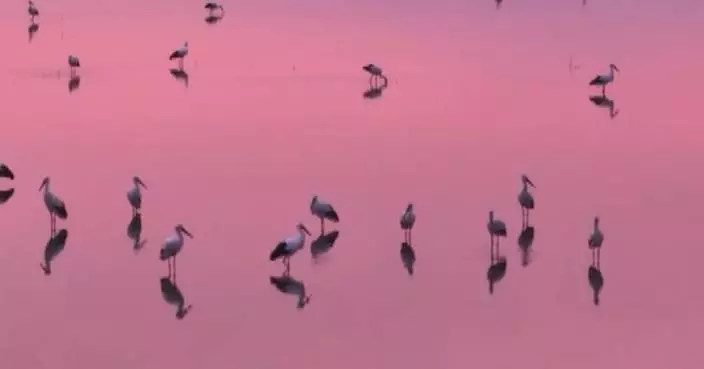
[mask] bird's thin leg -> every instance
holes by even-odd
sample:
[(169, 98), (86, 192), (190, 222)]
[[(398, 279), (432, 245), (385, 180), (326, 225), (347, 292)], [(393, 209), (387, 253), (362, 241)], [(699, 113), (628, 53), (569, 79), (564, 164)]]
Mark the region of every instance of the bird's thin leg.
[(408, 244), (411, 245), (412, 245), (412, 229), (409, 229), (408, 232)]
[(600, 248), (597, 248), (596, 251), (596, 263), (597, 269), (600, 268)]
[(184, 66), (183, 65), (183, 58), (180, 58), (179, 61), (179, 66), (180, 70), (183, 70)]
[(169, 258), (167, 259), (168, 271), (168, 278), (171, 279), (172, 275), (171, 258)]
[(324, 233), (324, 218), (322, 217), (320, 217), (321, 229), (321, 235), (325, 234)]
[(496, 254), (497, 260), (500, 254), (500, 247), (499, 245), (500, 241), (500, 237), (496, 237)]
[(605, 94), (606, 85), (602, 85), (602, 97), (603, 97), (607, 96)]

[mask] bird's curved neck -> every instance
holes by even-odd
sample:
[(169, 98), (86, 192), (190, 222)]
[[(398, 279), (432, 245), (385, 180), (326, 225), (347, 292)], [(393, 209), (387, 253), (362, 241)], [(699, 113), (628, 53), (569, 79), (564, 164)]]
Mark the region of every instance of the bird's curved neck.
[(599, 229), (599, 220), (594, 220), (594, 231), (598, 231)]

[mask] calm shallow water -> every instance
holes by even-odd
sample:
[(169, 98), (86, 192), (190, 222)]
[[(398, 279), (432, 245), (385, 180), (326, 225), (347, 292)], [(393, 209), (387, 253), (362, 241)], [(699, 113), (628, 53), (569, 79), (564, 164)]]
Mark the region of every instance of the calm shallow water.
[[(600, 18), (606, 7), (592, 0), (587, 7), (539, 0), (539, 7), (507, 1), (498, 14), (491, 4), (371, 4), (269, 2), (237, 8), (230, 4), (223, 23), (208, 27), (186, 2), (152, 2), (136, 11), (137, 1), (97, 5), (88, 11), (78, 1), (41, 5), (41, 27), (32, 44), (26, 44), (26, 25), (3, 11), (3, 33), (17, 56), (0, 61), (3, 132), (2, 160), (15, 170), (15, 196), (1, 206), (0, 287), (0, 363), (11, 368), (335, 368), (600, 368), (698, 368), (704, 293), (696, 285), (704, 238), (696, 229), (704, 220), (696, 195), (704, 185), (699, 94), (704, 56), (693, 35), (701, 32), (702, 5), (688, 1), (637, 4), (623, 0), (611, 5), (613, 14)], [(341, 215), (340, 238), (325, 260), (314, 265), (307, 249), (293, 259), (292, 275), (303, 281), (313, 298), (305, 310), (295, 310), (295, 298), (275, 292), (267, 278), (280, 273), (280, 264), (267, 261), (269, 250), (301, 220), (314, 232), (319, 226), (306, 209), (313, 193), (333, 203)], [(158, 290), (167, 265), (157, 260), (160, 243), (181, 222), (193, 233), (178, 262), (178, 285), (194, 310), (180, 322)], [(68, 243), (46, 278), (38, 267), (49, 233), (45, 208), (37, 189), (44, 175), (52, 176), (52, 190), (66, 201), (70, 217), (58, 225), (69, 230)], [(520, 173), (527, 173), (537, 185), (533, 263), (521, 268), (516, 243), (521, 214), (516, 202)], [(509, 270), (491, 297), (487, 292), (488, 241), (485, 226), (489, 208), (509, 224), (509, 239), (502, 243)], [(586, 245), (593, 215), (600, 215), (606, 239), (601, 260), (605, 283), (601, 306), (593, 307), (587, 277), (590, 255)], [(145, 179), (143, 251), (135, 256), (125, 232), (131, 214), (124, 196), (135, 173)], [(400, 264), (398, 217), (408, 201), (414, 201), (419, 216), (413, 242), (418, 258), (415, 276), (410, 280)], [(590, 102), (588, 80), (612, 61), (622, 69), (609, 93), (621, 113), (614, 119)], [(170, 77), (165, 55), (187, 38), (191, 46), (189, 89)], [(390, 74), (389, 87), (374, 101), (361, 98), (368, 86), (360, 65), (379, 62)], [(69, 96), (66, 77), (55, 77), (69, 52), (78, 54), (83, 64), (81, 88)], [(569, 75), (569, 55), (581, 68)]]

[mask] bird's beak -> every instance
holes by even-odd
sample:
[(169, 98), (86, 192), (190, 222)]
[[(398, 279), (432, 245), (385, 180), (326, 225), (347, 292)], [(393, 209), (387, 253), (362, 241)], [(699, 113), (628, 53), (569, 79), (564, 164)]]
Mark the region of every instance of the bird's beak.
[(530, 179), (526, 178), (527, 183), (532, 187), (535, 188), (535, 186)]
[(144, 183), (140, 178), (137, 178), (137, 181), (139, 184), (140, 185), (144, 188), (147, 189), (147, 187)]
[(183, 227), (181, 228), (183, 232), (191, 238), (193, 238), (193, 235), (188, 231), (184, 228)]
[(620, 72), (620, 69), (618, 67), (614, 65), (613, 67), (616, 71)]
[(311, 234), (309, 230), (304, 226), (301, 227), (304, 232), (310, 236)]
[(42, 181), (42, 184), (40, 186), (38, 191), (41, 191), (46, 185), (48, 181), (46, 178)]

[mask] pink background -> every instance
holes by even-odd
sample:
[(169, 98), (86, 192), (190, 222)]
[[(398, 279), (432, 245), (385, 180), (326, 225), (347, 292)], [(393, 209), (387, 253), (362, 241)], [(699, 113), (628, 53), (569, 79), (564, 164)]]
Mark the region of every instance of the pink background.
[[(6, 54), (0, 61), (1, 159), (15, 170), (15, 195), (0, 211), (0, 367), (10, 369), (146, 369), (169, 368), (317, 369), (572, 368), (700, 369), (704, 298), (699, 267), (704, 251), (702, 200), (704, 116), (702, 108), (704, 5), (694, 0), (649, 1), (591, 0), (585, 9), (578, 0), (506, 1), (499, 12), (491, 1), (271, 0), (227, 3), (223, 23), (208, 27), (201, 1), (38, 1), (40, 29), (31, 45), (27, 41), (24, 1), (2, 5), (0, 33)], [(266, 279), (280, 272), (280, 264), (267, 261), (269, 250), (301, 220), (314, 231), (319, 227), (307, 209), (312, 194), (333, 202), (341, 216), (339, 241), (324, 263), (313, 265), (307, 250), (293, 258), (293, 275), (305, 282), (313, 298), (304, 311), (295, 310), (295, 298), (275, 292)], [(181, 322), (161, 297), (158, 279), (166, 274), (166, 265), (158, 260), (158, 247), (177, 222), (193, 232), (179, 260), (179, 286), (195, 309)], [(68, 203), (68, 243), (47, 279), (38, 267), (48, 235), (48, 217), (37, 189), (44, 175), (51, 175), (53, 190)], [(536, 184), (534, 263), (520, 268), (516, 242), (521, 215), (516, 201), (520, 173), (527, 173)], [(488, 259), (487, 211), (491, 209), (509, 225), (509, 238), (501, 249), (509, 259), (508, 273), (489, 297), (485, 278)], [(150, 186), (144, 195), (145, 250), (135, 257), (125, 231), (131, 215), (124, 194), (136, 173)], [(605, 283), (601, 306), (593, 307), (587, 277), (590, 255), (586, 245), (593, 215), (600, 215), (606, 240), (601, 258)], [(413, 237), (419, 261), (411, 280), (400, 265), (398, 218), (407, 201), (415, 202), (419, 220)], [(615, 120), (589, 102), (589, 79), (612, 62), (622, 69), (609, 93), (621, 113)], [(391, 81), (381, 100), (362, 100), (368, 79), (359, 67), (371, 61), (386, 69)], [(191, 80), (188, 90), (171, 78), (166, 55), (186, 39), (192, 48), (186, 64)], [(67, 94), (66, 56), (78, 54), (83, 66), (80, 90)], [(572, 77), (567, 69), (570, 54), (581, 67)]]

